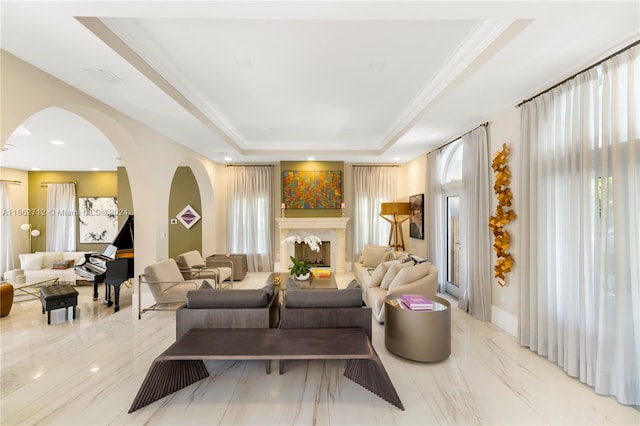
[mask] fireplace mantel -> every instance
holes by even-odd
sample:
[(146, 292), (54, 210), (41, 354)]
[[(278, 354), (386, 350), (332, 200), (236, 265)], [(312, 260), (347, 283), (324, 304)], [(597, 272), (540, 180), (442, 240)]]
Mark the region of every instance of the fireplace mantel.
[(283, 240), (292, 232), (311, 233), (315, 230), (327, 230), (331, 232), (332, 262), (332, 268), (337, 273), (345, 273), (346, 253), (346, 228), (350, 217), (331, 217), (327, 218), (276, 218), (279, 227), (280, 249), (279, 267), (280, 271), (285, 272), (289, 269), (287, 260), (290, 254), (290, 245)]

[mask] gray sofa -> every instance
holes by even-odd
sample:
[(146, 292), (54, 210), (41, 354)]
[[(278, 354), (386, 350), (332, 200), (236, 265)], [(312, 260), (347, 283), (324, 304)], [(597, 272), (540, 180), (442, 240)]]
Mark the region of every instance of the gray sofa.
[(187, 291), (186, 296), (186, 305), (176, 311), (176, 340), (192, 328), (277, 328), (279, 320), (279, 293), (273, 284), (268, 284), (260, 289), (202, 289)]
[(308, 289), (298, 289), (293, 286), (288, 286), (284, 296), (284, 302), (280, 309), (280, 328), (363, 328), (371, 341), (372, 335), (372, 309), (362, 304), (362, 290), (357, 282), (353, 281), (346, 289), (320, 289), (316, 290)]

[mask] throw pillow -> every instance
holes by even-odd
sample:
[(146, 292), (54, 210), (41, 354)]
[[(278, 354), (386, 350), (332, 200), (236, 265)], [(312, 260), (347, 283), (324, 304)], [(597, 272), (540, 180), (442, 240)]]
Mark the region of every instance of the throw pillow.
[(371, 275), (367, 283), (366, 283), (369, 288), (373, 287), (380, 286), (382, 281), (384, 278), (389, 268), (393, 264), (397, 264), (399, 261), (390, 261), (384, 262), (379, 264), (375, 269)]
[(58, 269), (62, 270), (67, 269), (74, 266), (74, 261), (72, 260), (57, 260), (53, 262), (52, 269)]
[(52, 268), (55, 261), (64, 260), (61, 252), (36, 252), (36, 254), (41, 254), (43, 257), (42, 265), (41, 268)]
[(396, 276), (402, 269), (414, 266), (410, 263), (395, 263), (390, 266), (381, 283), (380, 286), (381, 289), (388, 289), (390, 284)]
[(427, 262), (423, 262), (414, 266), (411, 266), (400, 271), (398, 273), (394, 278), (389, 285), (389, 290), (397, 286), (407, 284), (415, 281), (423, 277), (428, 275), (431, 264)]
[(43, 255), (39, 253), (37, 254), (20, 254), (19, 256), (21, 267), (24, 271), (36, 271), (42, 269), (43, 259)]
[(388, 249), (388, 246), (380, 246), (366, 245), (362, 255), (362, 262), (364, 267), (371, 267), (375, 268), (382, 262), (385, 255)]

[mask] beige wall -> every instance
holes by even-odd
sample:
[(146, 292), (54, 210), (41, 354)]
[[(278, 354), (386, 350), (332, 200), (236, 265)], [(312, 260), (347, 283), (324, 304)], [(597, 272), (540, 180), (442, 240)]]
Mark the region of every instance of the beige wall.
[[(142, 272), (144, 266), (168, 256), (168, 226), (167, 213), (171, 183), (176, 168), (183, 164), (190, 165), (198, 182), (200, 191), (203, 198), (202, 227), (204, 235), (216, 235), (226, 224), (225, 208), (216, 209), (215, 203), (220, 201), (216, 193), (215, 176), (216, 166), (209, 160), (151, 129), (28, 64), (5, 51), (0, 51), (1, 81), (2, 92), (0, 102), (0, 142), (3, 146), (12, 132), (26, 119), (40, 110), (54, 106), (73, 112), (89, 121), (110, 140), (121, 157), (130, 181), (132, 198), (136, 214), (135, 257), (136, 275)], [(212, 252), (225, 249), (212, 246)], [(210, 245), (215, 245), (216, 241), (212, 240)]]
[[(502, 149), (502, 144), (507, 144), (510, 150), (509, 164), (512, 174), (510, 187), (513, 193), (513, 209), (518, 215), (519, 207), (521, 174), (520, 159), (520, 110), (513, 106), (509, 106), (491, 119), (488, 128), (488, 139), (490, 147), (489, 160), (493, 160), (494, 153)], [(520, 272), (518, 266), (524, 248), (519, 245), (518, 218), (504, 228), (511, 234), (511, 252), (514, 259), (514, 266), (511, 273), (507, 274), (506, 279), (507, 284), (503, 287), (494, 280), (492, 287), (492, 305), (507, 314), (517, 317), (519, 310), (519, 279)], [(491, 198), (491, 213), (494, 214), (497, 203), (495, 195)], [(496, 261), (495, 254), (492, 248), (492, 271)], [(492, 169), (491, 189), (496, 181)], [(494, 316), (502, 314), (494, 311)], [(501, 320), (498, 318), (494, 318), (494, 322)], [(503, 329), (509, 327), (505, 325)]]

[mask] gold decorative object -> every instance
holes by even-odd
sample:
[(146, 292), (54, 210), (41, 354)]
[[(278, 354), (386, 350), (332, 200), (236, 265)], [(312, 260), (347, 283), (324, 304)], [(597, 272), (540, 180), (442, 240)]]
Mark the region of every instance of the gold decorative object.
[(493, 247), (497, 255), (497, 260), (494, 270), (495, 277), (498, 279), (498, 283), (502, 286), (506, 285), (505, 274), (511, 271), (513, 264), (513, 259), (511, 255), (508, 251), (510, 247), (510, 235), (503, 227), (516, 218), (516, 214), (511, 208), (513, 195), (509, 187), (511, 174), (508, 164), (509, 149), (504, 143), (502, 149), (494, 155), (492, 166), (495, 173), (495, 180), (494, 189), (498, 201), (495, 215), (490, 217), (489, 226), (494, 236), (494, 242)]

